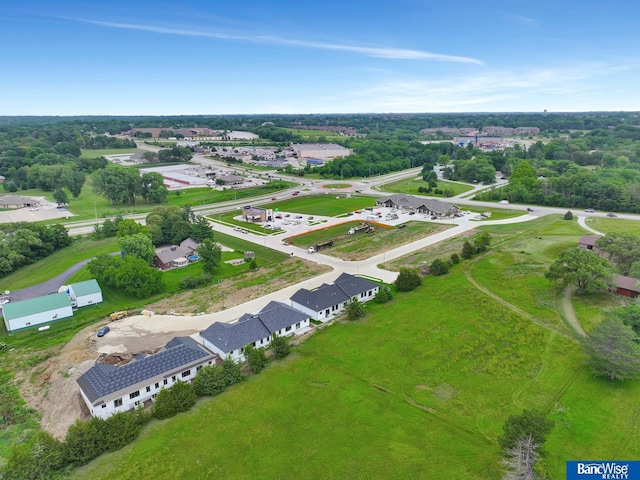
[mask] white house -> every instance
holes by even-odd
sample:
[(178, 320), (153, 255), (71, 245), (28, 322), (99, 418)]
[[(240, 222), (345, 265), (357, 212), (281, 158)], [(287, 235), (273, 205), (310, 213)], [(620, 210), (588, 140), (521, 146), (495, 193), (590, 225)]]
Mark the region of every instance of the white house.
[(103, 300), (101, 288), (95, 279), (70, 284), (68, 288), (68, 293), (74, 306), (78, 307), (78, 308), (90, 305), (94, 305), (102, 302)]
[(259, 348), (267, 347), (275, 335), (284, 336), (303, 333), (309, 329), (309, 315), (280, 302), (271, 301), (256, 315), (246, 314), (233, 323), (225, 323), (215, 322), (199, 334), (203, 344), (223, 358), (230, 357), (237, 361), (244, 361), (244, 347), (249, 344)]
[(72, 306), (69, 298), (66, 293), (56, 293), (53, 294), (26, 300), (8, 303), (2, 306), (4, 321), (8, 332), (12, 332), (37, 325), (48, 323), (73, 316)]
[(134, 409), (141, 405), (146, 406), (151, 404), (161, 389), (171, 387), (176, 381), (190, 382), (202, 366), (214, 364), (216, 356), (190, 337), (175, 337), (160, 351), (151, 355), (139, 355), (131, 362), (122, 366), (101, 363), (93, 366), (77, 380), (83, 400), (93, 416), (107, 418), (115, 413)]
[(324, 284), (314, 290), (300, 289), (290, 298), (293, 308), (301, 311), (308, 315), (315, 320), (326, 321), (343, 311), (348, 301), (354, 299), (361, 302), (365, 302), (375, 297), (379, 290), (379, 285), (371, 281), (358, 277), (349, 274), (343, 273), (335, 280), (333, 284)]

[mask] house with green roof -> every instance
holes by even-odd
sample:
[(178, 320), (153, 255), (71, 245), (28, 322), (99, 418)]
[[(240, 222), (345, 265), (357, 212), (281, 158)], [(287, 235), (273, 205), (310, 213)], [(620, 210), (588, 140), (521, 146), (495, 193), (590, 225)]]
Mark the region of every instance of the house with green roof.
[(97, 305), (103, 301), (101, 288), (95, 279), (69, 284), (67, 292), (71, 300), (73, 306), (78, 308), (90, 305)]
[(48, 323), (66, 318), (72, 317), (73, 313), (70, 299), (66, 293), (56, 293), (53, 294), (26, 300), (8, 303), (2, 306), (2, 311), (6, 328), (8, 332), (12, 332), (34, 326)]

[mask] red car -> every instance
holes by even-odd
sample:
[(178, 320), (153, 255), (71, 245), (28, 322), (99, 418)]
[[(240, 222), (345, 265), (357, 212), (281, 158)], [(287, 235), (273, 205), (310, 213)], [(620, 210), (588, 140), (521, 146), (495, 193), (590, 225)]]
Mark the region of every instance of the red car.
[(276, 197), (272, 197), (271, 200), (274, 201), (278, 199)]

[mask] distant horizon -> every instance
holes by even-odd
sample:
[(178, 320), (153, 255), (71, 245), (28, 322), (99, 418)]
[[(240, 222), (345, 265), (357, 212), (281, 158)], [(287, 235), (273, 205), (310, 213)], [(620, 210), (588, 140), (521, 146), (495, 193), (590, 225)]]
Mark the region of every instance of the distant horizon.
[(379, 116), (384, 115), (393, 116), (416, 115), (414, 116), (429, 115), (497, 115), (501, 114), (516, 115), (520, 114), (533, 115), (554, 115), (563, 114), (567, 115), (584, 114), (613, 114), (617, 113), (626, 114), (638, 114), (640, 117), (640, 110), (596, 110), (594, 111), (549, 111), (545, 112), (535, 111), (489, 111), (467, 112), (354, 112), (332, 113), (235, 113), (209, 114), (196, 113), (192, 114), (79, 114), (57, 115), (0, 115), (0, 118), (87, 118), (92, 117), (127, 118), (138, 118), (142, 117), (151, 118), (202, 117), (221, 117), (244, 116), (311, 116), (357, 116), (372, 115)]

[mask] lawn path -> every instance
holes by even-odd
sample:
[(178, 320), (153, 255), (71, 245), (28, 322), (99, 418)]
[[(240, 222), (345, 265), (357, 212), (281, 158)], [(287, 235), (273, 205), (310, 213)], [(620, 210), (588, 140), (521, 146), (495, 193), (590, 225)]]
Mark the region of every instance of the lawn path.
[(586, 334), (582, 328), (578, 320), (572, 305), (571, 297), (576, 287), (570, 286), (564, 290), (563, 295), (561, 306), (562, 306), (562, 312), (565, 319), (578, 336), (584, 337)]
[[(554, 332), (567, 338), (574, 339), (570, 334), (559, 330), (552, 326), (540, 320), (534, 316), (524, 311), (518, 307), (508, 302), (474, 280), (469, 272), (468, 266), (467, 268), (463, 268), (463, 272), (468, 281), (479, 290), (500, 304), (532, 322), (544, 328)], [(483, 258), (481, 256), (476, 259)]]

